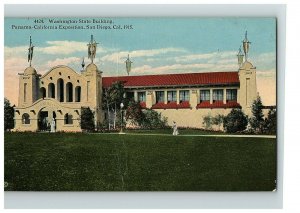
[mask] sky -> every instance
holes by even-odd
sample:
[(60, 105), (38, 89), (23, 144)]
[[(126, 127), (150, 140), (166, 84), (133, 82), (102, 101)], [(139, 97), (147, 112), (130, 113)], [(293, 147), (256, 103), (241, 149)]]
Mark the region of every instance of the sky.
[(43, 74), (56, 65), (67, 65), (79, 73), (81, 69), (81, 63), (84, 57), (86, 65), (91, 62), (87, 57), (87, 44), (90, 40), (92, 35), (98, 44), (96, 57), (94, 61), (98, 67), (103, 72), (103, 76), (127, 75), (124, 62), (129, 54), (132, 62), (133, 60), (131, 75), (213, 72), (224, 71), (237, 71), (238, 67), (236, 55), (247, 30), (248, 38), (251, 42), (248, 60), (257, 68), (257, 88), (264, 105), (276, 105), (276, 19), (272, 18), (46, 18), (42, 19), (26, 18), (5, 18), (4, 46), (4, 78), (5, 95), (12, 103), (17, 105), (18, 95), (18, 73), (22, 73), (29, 65), (27, 58), (30, 35), (34, 46), (34, 51), (32, 65), (39, 74)]

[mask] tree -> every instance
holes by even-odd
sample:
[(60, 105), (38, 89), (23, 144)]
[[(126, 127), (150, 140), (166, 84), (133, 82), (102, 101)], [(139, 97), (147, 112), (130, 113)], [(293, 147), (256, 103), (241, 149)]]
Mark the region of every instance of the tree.
[(125, 91), (123, 82), (117, 81), (112, 84), (112, 86), (104, 90), (103, 95), (103, 110), (104, 108), (107, 112), (108, 124), (109, 131), (110, 129), (110, 123), (111, 119), (110, 117), (110, 113), (112, 110), (114, 114), (113, 118), (114, 128), (116, 127), (116, 120), (118, 112), (120, 109), (120, 105), (124, 100), (123, 96), (124, 96)]
[(4, 131), (9, 130), (14, 128), (14, 109), (11, 105), (9, 100), (6, 98), (4, 98)]
[(250, 125), (252, 130), (257, 133), (261, 133), (263, 132), (264, 120), (263, 109), (263, 105), (260, 96), (257, 96), (257, 99), (253, 102), (252, 107), (252, 117), (250, 119)]
[(276, 134), (277, 130), (277, 113), (276, 108), (274, 108), (269, 110), (267, 118), (265, 119), (264, 126), (264, 131), (269, 134)]
[(125, 116), (126, 120), (130, 120), (134, 125), (136, 125), (140, 126), (145, 118), (145, 116), (142, 110), (140, 103), (133, 100), (131, 100), (130, 102), (129, 100), (128, 106), (126, 110), (126, 114)]
[(95, 131), (94, 112), (93, 114), (92, 110), (88, 107), (81, 107), (81, 123), (80, 121), (81, 128), (82, 130), (91, 131)]
[(243, 111), (240, 109), (232, 109), (230, 113), (226, 116), (224, 118), (224, 128), (226, 132), (230, 133), (234, 133), (238, 132), (243, 131), (246, 129), (248, 122), (247, 118)]

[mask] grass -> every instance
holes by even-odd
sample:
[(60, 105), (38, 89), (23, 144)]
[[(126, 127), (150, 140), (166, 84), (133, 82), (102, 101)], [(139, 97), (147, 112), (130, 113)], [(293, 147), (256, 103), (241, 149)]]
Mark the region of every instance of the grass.
[(5, 191), (12, 191), (215, 191), (272, 191), (276, 186), (274, 182), (276, 178), (276, 139), (261, 138), (189, 137), (155, 135), (136, 135), (61, 133), (52, 134), (48, 133), (5, 133)]

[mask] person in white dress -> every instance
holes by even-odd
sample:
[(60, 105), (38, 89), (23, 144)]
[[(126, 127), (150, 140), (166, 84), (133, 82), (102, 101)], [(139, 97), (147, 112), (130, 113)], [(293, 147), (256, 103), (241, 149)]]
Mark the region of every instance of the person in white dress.
[(50, 125), (51, 125), (51, 127), (50, 132), (54, 133), (55, 131), (56, 126), (55, 119), (53, 118)]
[(178, 131), (177, 125), (175, 121), (173, 121), (173, 135), (178, 135), (179, 134)]

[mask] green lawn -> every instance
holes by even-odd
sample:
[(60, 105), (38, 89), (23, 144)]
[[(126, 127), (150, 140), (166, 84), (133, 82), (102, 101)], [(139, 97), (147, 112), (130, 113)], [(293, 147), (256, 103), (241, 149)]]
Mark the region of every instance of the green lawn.
[(256, 138), (240, 138), (200, 137), (194, 136), (188, 137), (172, 136), (100, 134), (42, 133), (5, 133), (5, 191), (12, 191), (133, 191), (211, 191), (215, 190), (226, 191), (253, 191), (257, 190), (268, 191), (275, 189), (276, 169), (276, 139)]

